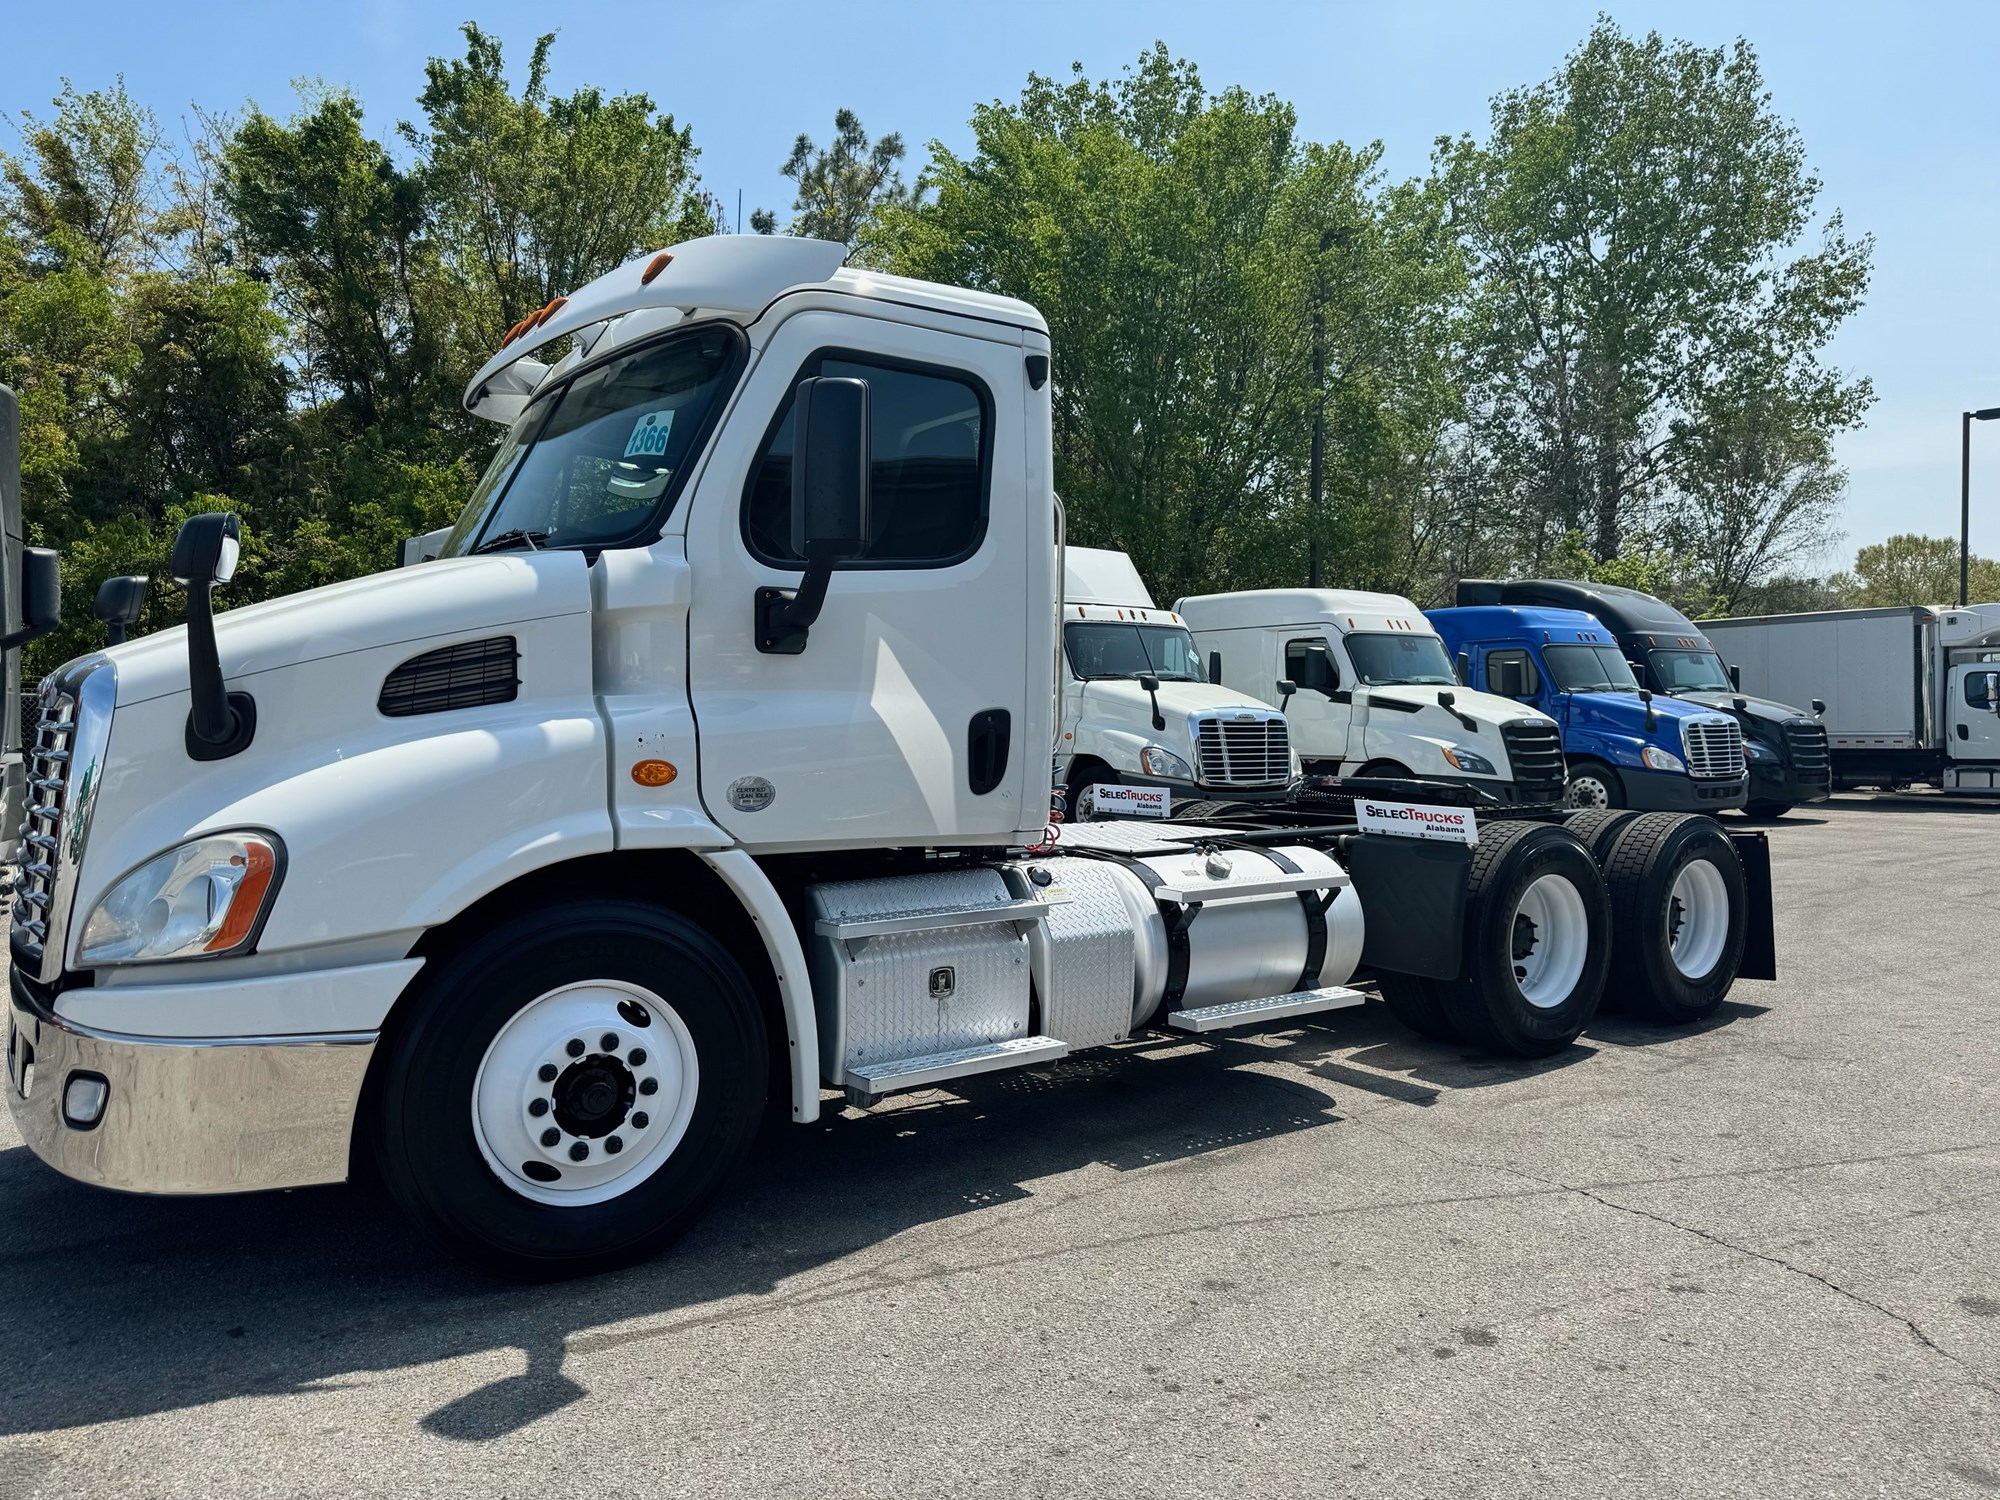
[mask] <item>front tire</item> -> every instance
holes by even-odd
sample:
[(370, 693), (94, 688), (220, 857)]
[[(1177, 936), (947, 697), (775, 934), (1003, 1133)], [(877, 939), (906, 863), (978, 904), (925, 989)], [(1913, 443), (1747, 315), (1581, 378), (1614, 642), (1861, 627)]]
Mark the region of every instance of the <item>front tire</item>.
[(1468, 873), (1465, 945), (1460, 978), (1437, 985), (1444, 1012), (1465, 1040), (1491, 1051), (1523, 1057), (1546, 1056), (1570, 1046), (1596, 1013), (1608, 966), (1611, 919), (1604, 879), (1585, 845), (1565, 829), (1534, 823), (1493, 824), (1482, 832)]
[(738, 1165), (760, 1126), (766, 1089), (768, 1044), (758, 1002), (741, 970), (713, 938), (683, 917), (637, 902), (593, 899), (545, 909), (525, 932), (518, 925), (488, 933), (440, 964), (406, 1020), (395, 1028), (374, 1102), (373, 1139), (383, 1178), (392, 1196), (451, 1250), (499, 1275), (546, 1280), (607, 1269), (652, 1255), (689, 1226)]
[(1627, 803), (1622, 783), (1616, 772), (1608, 766), (1593, 762), (1584, 762), (1571, 767), (1565, 791), (1565, 807), (1585, 811), (1623, 808)]
[(1741, 811), (1744, 819), (1755, 822), (1766, 822), (1778, 820), (1793, 810), (1793, 804), (1772, 802), (1750, 802)]
[(1615, 949), (1610, 990), (1616, 998), (1655, 1020), (1684, 1024), (1712, 1016), (1732, 987), (1747, 936), (1747, 902), (1741, 866), (1733, 844), (1713, 819), (1690, 814), (1654, 813), (1635, 819), (1618, 839), (1605, 869), (1611, 893)]

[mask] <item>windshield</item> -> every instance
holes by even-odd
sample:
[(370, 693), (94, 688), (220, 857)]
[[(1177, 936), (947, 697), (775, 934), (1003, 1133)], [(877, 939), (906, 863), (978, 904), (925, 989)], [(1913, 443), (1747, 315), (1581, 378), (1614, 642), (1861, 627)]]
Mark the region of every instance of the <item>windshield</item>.
[(1422, 685), (1459, 686), (1456, 674), (1441, 640), (1435, 636), (1397, 633), (1349, 633), (1343, 640), (1359, 681), (1363, 685)]
[(1733, 685), (1719, 656), (1712, 651), (1680, 650), (1654, 650), (1649, 653), (1650, 662), (1665, 691), (1672, 695), (1687, 691), (1733, 691)]
[(1071, 669), (1080, 680), (1134, 678), (1147, 673), (1165, 681), (1197, 682), (1205, 680), (1190, 633), (1183, 627), (1140, 625), (1123, 622), (1075, 622), (1065, 626), (1065, 645)]
[(1615, 646), (1573, 645), (1544, 645), (1542, 653), (1550, 675), (1560, 691), (1575, 693), (1622, 691), (1636, 691), (1638, 685), (1625, 658)]
[(736, 368), (739, 339), (730, 329), (709, 327), (653, 344), (589, 370), (532, 403), (510, 431), (443, 547), (442, 557), (513, 547), (601, 547), (635, 539), (657, 526), (670, 509), (705, 428)]

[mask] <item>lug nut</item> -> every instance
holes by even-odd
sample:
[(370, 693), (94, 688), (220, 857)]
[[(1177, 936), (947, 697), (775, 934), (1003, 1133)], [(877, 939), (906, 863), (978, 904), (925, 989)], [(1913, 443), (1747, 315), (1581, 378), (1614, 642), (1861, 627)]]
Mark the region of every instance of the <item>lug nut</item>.
[(559, 1069), (552, 1063), (544, 1063), (538, 1070), (537, 1076), (541, 1082), (552, 1082), (557, 1078)]
[(615, 1052), (619, 1044), (619, 1037), (614, 1033), (607, 1032), (600, 1038), (600, 1050), (607, 1053)]
[(605, 1139), (605, 1148), (608, 1154), (617, 1154), (622, 1151), (624, 1143), (620, 1137), (614, 1134)]
[(644, 1129), (649, 1123), (649, 1115), (644, 1111), (633, 1113), (630, 1123), (633, 1129)]
[(569, 1150), (569, 1155), (572, 1160), (581, 1162), (589, 1156), (589, 1146), (583, 1140), (573, 1143)]
[(570, 1057), (581, 1057), (586, 1050), (586, 1044), (580, 1039), (573, 1039), (568, 1042), (566, 1049)]
[(632, 1066), (642, 1066), (647, 1060), (647, 1054), (644, 1048), (635, 1048), (629, 1055), (629, 1061)]
[(657, 1092), (658, 1086), (657, 1080), (652, 1078), (646, 1078), (639, 1081), (638, 1090), (640, 1094), (649, 1096)]
[(561, 1131), (552, 1126), (543, 1132), (540, 1139), (543, 1146), (549, 1148), (553, 1147), (561, 1140)]
[(549, 1101), (544, 1098), (538, 1097), (530, 1101), (527, 1112), (532, 1116), (539, 1117), (546, 1114), (550, 1108)]

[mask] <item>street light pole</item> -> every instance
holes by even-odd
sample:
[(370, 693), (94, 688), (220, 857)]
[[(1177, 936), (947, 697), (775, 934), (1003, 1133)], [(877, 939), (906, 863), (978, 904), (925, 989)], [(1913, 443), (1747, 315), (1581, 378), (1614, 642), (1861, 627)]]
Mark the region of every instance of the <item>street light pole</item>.
[(1308, 586), (1316, 589), (1322, 586), (1322, 514), (1325, 431), (1325, 279), (1324, 260), (1331, 249), (1348, 245), (1353, 231), (1345, 227), (1331, 227), (1321, 234), (1314, 266), (1314, 290), (1312, 308), (1312, 352), (1315, 401), (1309, 460), (1309, 519)]
[(1970, 435), (1972, 422), (1993, 420), (2000, 417), (2000, 407), (1962, 412), (1961, 511), (1961, 548), (1958, 603), (1961, 608), (1969, 604), (1969, 517)]

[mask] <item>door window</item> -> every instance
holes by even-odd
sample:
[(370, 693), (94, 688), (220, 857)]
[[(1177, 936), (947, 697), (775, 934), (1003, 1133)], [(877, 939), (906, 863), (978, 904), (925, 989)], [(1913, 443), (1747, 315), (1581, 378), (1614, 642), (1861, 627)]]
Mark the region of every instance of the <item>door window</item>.
[[(871, 461), (868, 544), (862, 557), (842, 567), (943, 567), (965, 560), (977, 551), (987, 526), (992, 406), (984, 386), (964, 372), (869, 361), (860, 357), (824, 351), (806, 363), (797, 376), (857, 377), (869, 383)], [(792, 537), (793, 400), (790, 394), (752, 466), (745, 496), (743, 530), (750, 552), (762, 562), (789, 570), (804, 567)]]
[(1488, 650), (1485, 657), (1485, 689), (1497, 695), (1518, 698), (1532, 698), (1539, 695), (1541, 685), (1539, 673), (1531, 654), (1523, 648)]
[(1285, 675), (1302, 691), (1319, 691), (1329, 695), (1340, 688), (1340, 672), (1323, 639), (1315, 637), (1289, 640), (1285, 648)]
[(1963, 690), (1965, 703), (1971, 708), (1988, 711), (2000, 711), (2000, 671), (1980, 671), (1966, 673)]

